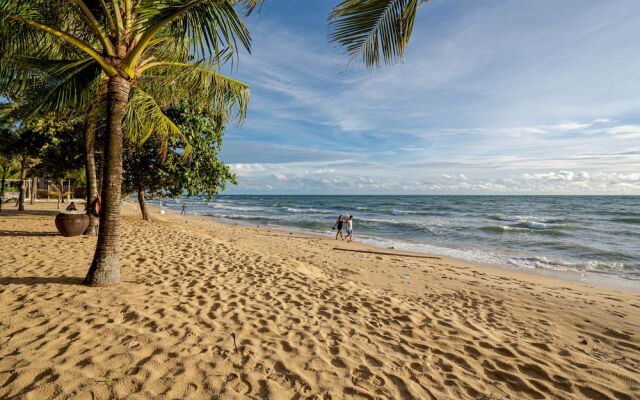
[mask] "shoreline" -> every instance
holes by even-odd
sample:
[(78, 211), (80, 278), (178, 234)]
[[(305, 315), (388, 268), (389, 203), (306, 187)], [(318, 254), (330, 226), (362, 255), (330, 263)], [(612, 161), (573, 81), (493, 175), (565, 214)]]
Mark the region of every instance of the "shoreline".
[[(366, 237), (364, 240), (359, 240), (356, 232), (356, 242), (377, 249), (393, 250), (399, 252), (421, 254), (441, 257), (485, 268), (505, 270), (518, 273), (531, 274), (548, 278), (610, 288), (632, 292), (640, 292), (640, 280), (635, 280), (616, 275), (609, 276), (605, 272), (587, 271), (566, 271), (543, 268), (530, 268), (521, 266), (496, 263), (486, 263), (435, 252), (407, 250), (390, 247), (378, 246)], [(207, 218), (216, 223), (225, 225), (256, 229), (278, 230), (287, 233), (291, 232), (295, 235), (299, 235), (328, 240), (333, 238), (320, 232), (297, 227), (287, 227), (283, 225), (259, 225), (250, 222), (238, 221), (202, 214), (187, 213), (187, 215), (197, 218)], [(179, 214), (177, 210), (171, 208), (148, 204), (149, 209), (155, 209), (155, 214), (159, 214), (159, 210), (163, 209), (167, 212)], [(131, 200), (127, 203), (137, 206), (135, 200)]]
[(248, 228), (218, 223), (202, 216), (184, 216), (152, 210), (153, 221), (142, 221), (137, 203), (122, 206), (121, 261), (122, 282), (116, 287), (88, 288), (81, 283), (93, 256), (96, 237), (61, 237), (54, 226), (55, 204), (37, 204), (20, 213), (10, 210), (0, 216), (0, 331), (0, 398), (39, 399), (183, 398), (254, 399), (450, 399), (473, 400), (492, 398), (565, 400), (584, 399), (631, 400), (640, 392), (640, 345), (640, 299), (637, 293), (467, 263), (445, 257), (406, 257), (410, 252), (384, 251), (359, 243), (345, 243), (266, 228)]

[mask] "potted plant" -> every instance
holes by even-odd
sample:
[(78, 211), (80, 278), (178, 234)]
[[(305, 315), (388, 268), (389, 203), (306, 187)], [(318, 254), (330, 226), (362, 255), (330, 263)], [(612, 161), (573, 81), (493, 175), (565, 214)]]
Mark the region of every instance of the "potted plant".
[[(71, 202), (69, 207), (65, 210), (59, 212), (55, 219), (56, 227), (61, 234), (66, 237), (82, 235), (86, 230), (89, 224), (89, 217), (86, 212), (80, 211), (75, 208), (75, 203)], [(71, 195), (71, 192), (64, 192), (61, 190), (62, 184), (60, 186), (52, 185), (52, 189), (49, 193), (49, 195), (57, 197), (58, 203), (58, 209), (60, 209), (60, 204), (63, 200), (65, 196)]]
[(89, 216), (83, 211), (61, 211), (56, 217), (55, 222), (58, 230), (64, 237), (77, 236), (82, 235), (86, 230), (89, 224)]

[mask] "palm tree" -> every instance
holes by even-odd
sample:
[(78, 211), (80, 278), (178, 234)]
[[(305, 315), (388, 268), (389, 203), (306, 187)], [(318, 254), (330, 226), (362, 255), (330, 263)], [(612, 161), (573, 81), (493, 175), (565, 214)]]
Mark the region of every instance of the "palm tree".
[[(177, 93), (196, 92), (242, 116), (245, 112), (248, 98), (248, 86), (223, 76), (211, 67), (235, 52), (239, 45), (249, 50), (250, 46), (249, 34), (235, 8), (237, 1), (231, 0), (119, 0), (101, 1), (0, 0), (0, 38), (4, 44), (4, 56), (51, 54), (46, 48), (52, 42), (59, 43), (60, 54), (82, 54), (84, 58), (75, 62), (95, 63), (106, 78), (106, 132), (102, 192), (102, 206), (98, 239), (93, 261), (85, 280), (87, 285), (102, 286), (117, 284), (120, 280), (119, 245), (120, 223), (119, 217), (122, 168), (123, 122), (130, 102), (136, 102), (144, 111), (134, 119), (141, 127), (151, 123), (165, 126), (167, 133), (173, 128), (153, 97), (154, 91), (166, 94), (166, 88), (144, 91), (141, 84), (149, 74), (172, 74), (189, 85)], [(171, 46), (189, 56), (175, 59), (176, 52), (163, 53), (163, 49)], [(70, 63), (71, 59), (66, 57), (55, 61)], [(64, 12), (64, 18), (50, 18)], [(53, 8), (54, 3), (59, 3), (59, 8)]]
[(427, 2), (427, 0), (344, 0), (334, 8), (329, 17), (330, 31), (329, 38), (331, 42), (337, 43), (344, 47), (351, 58), (350, 62), (361, 61), (369, 68), (378, 67), (382, 58), (387, 65), (393, 64), (403, 57), (407, 45), (410, 39), (416, 14), (419, 6)]

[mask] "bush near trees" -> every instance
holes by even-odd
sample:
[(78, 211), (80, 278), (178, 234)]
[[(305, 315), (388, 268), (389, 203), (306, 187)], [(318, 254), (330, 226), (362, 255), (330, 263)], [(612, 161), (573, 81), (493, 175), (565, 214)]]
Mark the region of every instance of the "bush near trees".
[(149, 220), (150, 216), (145, 201), (145, 193), (169, 197), (201, 195), (206, 195), (209, 199), (225, 188), (227, 181), (236, 184), (236, 176), (217, 157), (221, 148), (223, 136), (223, 116), (208, 111), (199, 110), (186, 103), (165, 109), (165, 113), (178, 127), (191, 147), (190, 155), (185, 155), (183, 141), (177, 137), (170, 137), (165, 147), (157, 137), (152, 137), (144, 143), (128, 143), (125, 148), (124, 161), (123, 194), (137, 193), (143, 220)]

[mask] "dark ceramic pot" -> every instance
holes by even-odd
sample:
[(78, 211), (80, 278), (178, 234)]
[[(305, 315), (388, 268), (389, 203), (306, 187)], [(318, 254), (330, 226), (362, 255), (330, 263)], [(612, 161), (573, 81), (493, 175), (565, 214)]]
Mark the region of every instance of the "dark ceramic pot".
[(62, 212), (57, 215), (55, 220), (56, 226), (60, 233), (65, 237), (76, 236), (82, 235), (86, 230), (89, 224), (89, 216), (85, 213), (64, 213)]

